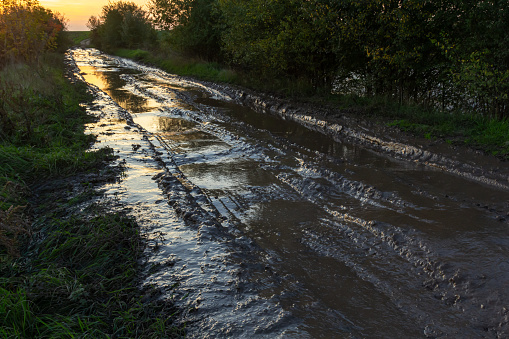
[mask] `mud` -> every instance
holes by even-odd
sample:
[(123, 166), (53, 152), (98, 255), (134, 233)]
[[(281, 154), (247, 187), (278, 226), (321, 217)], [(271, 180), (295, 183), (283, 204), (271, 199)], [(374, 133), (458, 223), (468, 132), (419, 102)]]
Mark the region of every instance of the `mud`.
[(99, 136), (96, 148), (108, 146), (114, 149), (127, 173), (121, 182), (106, 184), (103, 189), (129, 207), (142, 226), (154, 234), (144, 283), (157, 285), (168, 292), (160, 298), (173, 298), (184, 310), (189, 337), (345, 338), (376, 337), (478, 337), (497, 338), (508, 337), (509, 279), (509, 167), (504, 163), (468, 149), (451, 149), (422, 140), (411, 140), (391, 129), (364, 121), (342, 112), (293, 103), (239, 89), (182, 78), (131, 61), (105, 55), (94, 49), (75, 49), (68, 55), (77, 75), (86, 81), (97, 99), (86, 109), (101, 120), (88, 126), (89, 131)]

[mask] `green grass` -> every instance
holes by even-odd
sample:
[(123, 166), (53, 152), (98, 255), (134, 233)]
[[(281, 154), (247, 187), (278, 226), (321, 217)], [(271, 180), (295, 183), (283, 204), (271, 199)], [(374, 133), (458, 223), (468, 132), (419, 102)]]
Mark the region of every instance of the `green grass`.
[(107, 213), (98, 205), (87, 210), (87, 216), (74, 216), (67, 220), (54, 220), (44, 227), (52, 230), (38, 247), (37, 254), (29, 261), (30, 265), (24, 269), (8, 270), (4, 262), (0, 284), (0, 333), (2, 337), (23, 338), (61, 338), (89, 336), (96, 338), (137, 338), (141, 337), (154, 338), (171, 338), (183, 336), (182, 329), (174, 326), (172, 316), (176, 312), (170, 302), (143, 302), (144, 295), (151, 291), (141, 291), (136, 288), (144, 242), (139, 232), (139, 228), (134, 220), (118, 213)]
[(133, 59), (148, 64), (156, 66), (170, 73), (185, 76), (195, 77), (202, 80), (231, 83), (238, 83), (237, 72), (222, 67), (219, 63), (208, 62), (195, 58), (187, 58), (174, 53), (163, 54), (144, 50), (116, 49), (113, 54), (121, 57)]
[(396, 126), (403, 130), (431, 139), (441, 139), (451, 144), (466, 145), (479, 149), (497, 156), (502, 159), (509, 159), (509, 122), (506, 120), (499, 120), (478, 115), (471, 113), (450, 113), (414, 108), (413, 110), (409, 110), (394, 114), (379, 114), (390, 118), (389, 126)]
[(79, 103), (89, 98), (82, 83), (72, 84), (64, 79), (63, 59), (61, 55), (53, 54), (45, 57), (38, 63), (31, 65), (15, 64), (0, 70), (0, 118), (3, 122), (0, 126), (0, 187), (9, 180), (29, 184), (42, 178), (65, 175), (78, 171), (94, 168), (105, 156), (105, 152), (87, 152), (87, 147), (95, 140), (93, 136), (84, 134), (84, 124), (92, 121), (92, 118), (86, 115), (84, 108)]
[(70, 40), (73, 45), (79, 45), (82, 41), (90, 38), (91, 32), (89, 31), (64, 31), (64, 34), (66, 34), (68, 39)]
[(418, 136), (436, 140), (440, 139), (450, 144), (469, 146), (497, 156), (501, 159), (505, 160), (509, 159), (509, 121), (501, 120), (483, 116), (474, 112), (448, 112), (416, 105), (401, 105), (386, 98), (361, 98), (353, 96), (337, 96), (331, 101), (336, 105), (360, 115), (380, 119), (389, 126), (394, 126)]

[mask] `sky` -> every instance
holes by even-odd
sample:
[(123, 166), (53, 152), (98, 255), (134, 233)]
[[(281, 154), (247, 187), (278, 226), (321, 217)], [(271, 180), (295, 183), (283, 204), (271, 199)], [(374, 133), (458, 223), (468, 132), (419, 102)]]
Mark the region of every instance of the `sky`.
[[(93, 15), (98, 17), (101, 13), (103, 6), (108, 4), (108, 0), (67, 0), (39, 0), (40, 5), (53, 11), (54, 12), (58, 12), (62, 14), (69, 20), (68, 25), (68, 31), (82, 31), (89, 30), (86, 26), (87, 20)], [(128, 2), (133, 2), (140, 6), (144, 6), (150, 0), (128, 0)]]

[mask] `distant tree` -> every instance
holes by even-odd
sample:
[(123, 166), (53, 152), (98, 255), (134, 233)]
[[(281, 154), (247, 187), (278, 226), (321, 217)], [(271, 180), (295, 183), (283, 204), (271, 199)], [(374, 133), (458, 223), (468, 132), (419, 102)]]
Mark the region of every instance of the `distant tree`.
[(133, 2), (128, 2), (118, 1), (120, 2), (110, 3), (103, 7), (101, 17), (92, 16), (88, 21), (87, 25), (92, 31), (91, 35), (92, 41), (97, 47), (106, 49), (106, 50), (120, 47), (135, 48), (151, 45), (156, 41), (156, 33), (148, 17), (147, 12)]

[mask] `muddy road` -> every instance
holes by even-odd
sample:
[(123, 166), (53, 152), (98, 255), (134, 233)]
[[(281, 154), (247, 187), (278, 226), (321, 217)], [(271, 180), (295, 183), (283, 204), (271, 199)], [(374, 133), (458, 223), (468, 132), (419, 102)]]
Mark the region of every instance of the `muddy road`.
[(145, 283), (160, 286), (165, 292), (160, 298), (172, 298), (184, 309), (189, 337), (276, 338), (434, 338), (500, 338), (509, 336), (509, 194), (506, 163), (488, 172), (477, 166), (482, 157), (463, 161), (458, 153), (446, 158), (411, 146), (366, 134), (370, 132), (344, 124), (323, 123), (312, 116), (293, 114), (290, 109), (281, 106), (271, 115), (265, 103), (243, 93), (185, 79), (90, 49), (76, 49), (69, 57), (97, 97), (87, 110), (101, 119), (87, 128), (99, 137), (95, 147), (112, 147), (127, 170), (120, 183), (106, 185), (103, 190), (125, 205), (152, 236)]

